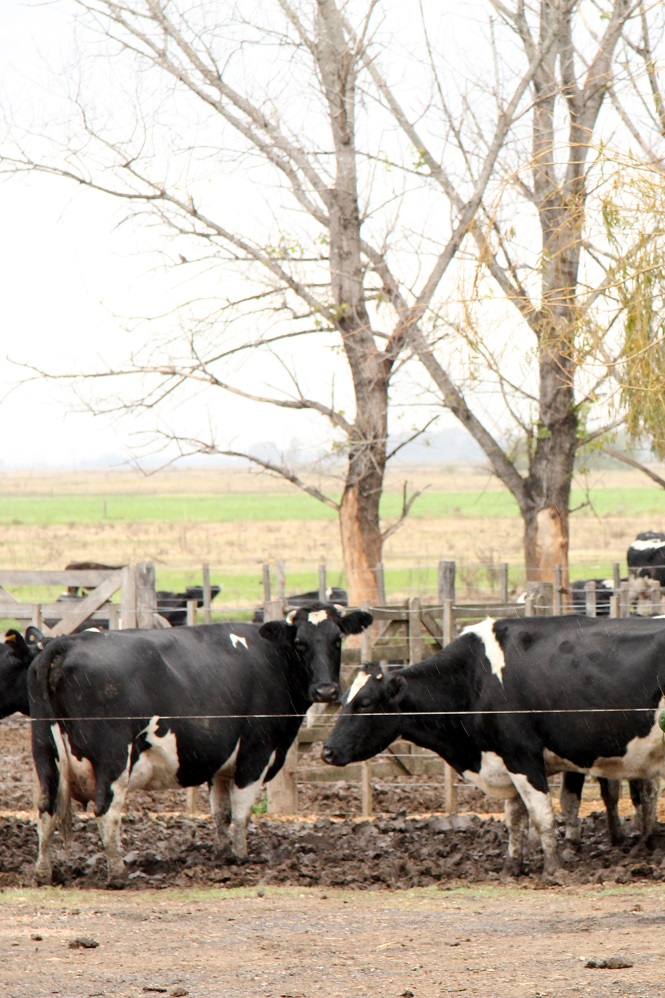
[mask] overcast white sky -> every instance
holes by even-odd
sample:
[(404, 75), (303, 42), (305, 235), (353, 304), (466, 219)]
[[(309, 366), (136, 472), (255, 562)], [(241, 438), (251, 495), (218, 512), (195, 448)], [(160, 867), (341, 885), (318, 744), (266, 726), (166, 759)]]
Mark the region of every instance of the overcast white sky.
[[(125, 229), (116, 229), (118, 205), (69, 186), (60, 179), (35, 176), (0, 180), (0, 209), (3, 221), (0, 248), (2, 350), (0, 354), (0, 390), (2, 425), (7, 428), (0, 451), (0, 467), (75, 466), (111, 458), (119, 464), (129, 459), (131, 447), (155, 420), (97, 418), (74, 411), (80, 405), (64, 385), (39, 379), (20, 385), (31, 373), (20, 364), (33, 364), (48, 371), (90, 369), (99, 357), (112, 364), (120, 364), (128, 355), (133, 342), (123, 326), (123, 317), (148, 314), (160, 298), (168, 299), (170, 277), (157, 267), (147, 281), (145, 275), (151, 262)], [(68, 0), (0, 0), (0, 96), (4, 109), (17, 107), (22, 121), (49, 99), (44, 87), (47, 63), (54, 67), (65, 61), (72, 44), (73, 4)], [(296, 415), (244, 404), (237, 400), (215, 401), (215, 415), (244, 434), (243, 444), (275, 438), (284, 449), (297, 437), (306, 446), (318, 441), (316, 423)], [(197, 402), (204, 434), (207, 420), (205, 398)]]
[[(129, 354), (130, 337), (123, 329), (123, 317), (144, 314), (147, 293), (154, 298), (164, 277), (154, 273), (147, 290), (144, 274), (150, 262), (121, 231), (114, 231), (118, 209), (113, 203), (77, 190), (55, 178), (34, 177), (0, 181), (0, 211), (2, 216), (0, 322), (3, 343), (0, 358), (0, 389), (2, 424), (6, 431), (0, 451), (0, 468), (53, 465), (74, 466), (111, 457), (116, 464), (129, 458), (129, 448), (153, 421), (100, 418), (74, 411), (81, 406), (66, 387), (42, 380), (20, 385), (31, 373), (19, 365), (32, 363), (48, 371), (81, 369), (99, 357), (120, 363)], [(57, 66), (71, 44), (72, 21), (67, 16), (68, 0), (45, 4), (31, 0), (0, 0), (0, 95), (3, 105), (30, 111), (43, 97), (39, 82), (45, 78), (45, 62)], [(266, 430), (266, 414), (235, 401), (232, 419), (256, 440), (262, 441), (277, 432), (285, 445), (293, 435), (307, 439), (307, 429), (301, 417), (290, 423), (274, 412)]]
[[(0, 383), (2, 424), (5, 429), (0, 455), (1, 466), (75, 465), (95, 454), (122, 454), (125, 434), (90, 418), (69, 413), (66, 393), (41, 381), (9, 391), (29, 374), (13, 362), (31, 362), (48, 368), (89, 354), (94, 344), (113, 334), (108, 309), (101, 301), (106, 283), (99, 276), (117, 275), (110, 283), (122, 281), (122, 261), (113, 258), (109, 238), (110, 214), (93, 227), (89, 206), (58, 181), (41, 178), (0, 182), (2, 233), (0, 247), (2, 352), (0, 356)], [(28, 107), (40, 98), (35, 82), (44, 53), (56, 54), (67, 39), (67, 22), (52, 5), (3, 0), (0, 4), (0, 86), (4, 105), (23, 100)]]

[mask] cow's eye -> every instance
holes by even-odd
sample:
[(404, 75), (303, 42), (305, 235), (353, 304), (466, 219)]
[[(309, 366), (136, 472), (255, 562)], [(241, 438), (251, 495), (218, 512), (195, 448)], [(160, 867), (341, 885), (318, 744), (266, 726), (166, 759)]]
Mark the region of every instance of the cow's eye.
[(300, 653), (305, 653), (307, 649), (307, 645), (302, 641), (296, 640), (295, 645), (296, 650)]

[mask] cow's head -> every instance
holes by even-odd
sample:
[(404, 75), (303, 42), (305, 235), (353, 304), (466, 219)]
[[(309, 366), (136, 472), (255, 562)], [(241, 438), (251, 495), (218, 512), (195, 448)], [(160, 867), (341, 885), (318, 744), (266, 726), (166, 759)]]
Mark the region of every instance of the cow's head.
[(28, 714), (29, 708), (27, 682), (28, 668), (31, 662), (44, 647), (44, 637), (37, 628), (29, 626), (24, 637), (18, 630), (11, 629), (6, 632), (4, 642), (0, 647), (0, 717), (5, 717), (17, 711)]
[(365, 664), (346, 693), (343, 707), (322, 752), (323, 761), (331, 765), (343, 766), (353, 762), (366, 760), (384, 750), (400, 735), (401, 725), (400, 703), (406, 690), (406, 680), (399, 674), (391, 675), (375, 664)]
[(344, 608), (318, 602), (305, 607), (290, 610), (284, 621), (271, 621), (262, 625), (259, 632), (263, 638), (277, 642), (287, 641), (295, 654), (311, 673), (309, 696), (313, 702), (335, 702), (340, 696), (341, 645), (344, 635), (360, 633), (372, 623), (373, 617), (369, 613), (359, 610), (344, 612)]

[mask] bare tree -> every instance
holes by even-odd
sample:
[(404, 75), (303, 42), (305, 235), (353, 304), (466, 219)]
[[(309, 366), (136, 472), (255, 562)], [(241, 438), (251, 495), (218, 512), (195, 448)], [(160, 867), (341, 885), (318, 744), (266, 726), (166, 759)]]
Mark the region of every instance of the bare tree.
[[(640, 268), (641, 233), (627, 234), (620, 258), (603, 228), (604, 196), (616, 178), (618, 149), (627, 154), (626, 132), (610, 113), (609, 93), (622, 87), (615, 74), (618, 46), (629, 30), (636, 7), (630, 0), (614, 0), (601, 13), (592, 3), (542, 0), (532, 5), (491, 0), (496, 16), (494, 36), (497, 119), (505, 112), (500, 87), (512, 73), (520, 51), (523, 66), (530, 63), (545, 38), (556, 37), (541, 57), (530, 85), (531, 104), (521, 119), (514, 119), (490, 183), (483, 187), (483, 202), (464, 245), (475, 244), (474, 288), (467, 298), (469, 327), (465, 333), (474, 364), (482, 363), (485, 379), (516, 428), (512, 438), (505, 432), (506, 420), (493, 417), (505, 429), (502, 437), (489, 431), (493, 422), (451, 373), (419, 329), (408, 329), (409, 342), (439, 391), (442, 404), (452, 411), (483, 448), (496, 475), (515, 496), (524, 522), (526, 566), (531, 578), (552, 579), (554, 565), (567, 566), (570, 492), (577, 450), (589, 438), (616, 424), (617, 369), (625, 343), (612, 340), (612, 329), (626, 318), (626, 303), (617, 292), (625, 279), (620, 268)], [(483, 123), (470, 103), (463, 121), (448, 120), (458, 149), (471, 161), (472, 149), (484, 140)], [(422, 151), (432, 177), (461, 212), (463, 208), (427, 148)], [(505, 441), (519, 437), (526, 442), (527, 470), (522, 474)], [(593, 429), (587, 422), (594, 407), (601, 412)], [(413, 132), (405, 116), (398, 117), (406, 134)], [(479, 304), (490, 297), (493, 311)]]
[[(44, 144), (25, 137), (16, 152), (4, 155), (4, 169), (45, 171), (127, 203), (129, 216), (158, 223), (171, 240), (166, 251), (175, 266), (193, 270), (193, 283), (180, 329), (170, 324), (162, 342), (151, 333), (147, 349), (137, 350), (124, 369), (98, 369), (95, 378), (139, 377), (141, 388), (132, 398), (92, 403), (96, 410), (158, 408), (181, 391), (203, 386), (326, 420), (347, 463), (341, 498), (325, 493), (302, 470), (243, 451), (244, 456), (338, 510), (350, 600), (377, 600), (383, 538), (399, 524), (381, 527), (379, 513), (386, 463), (396, 451), (388, 443), (389, 398), (410, 344), (427, 334), (429, 345), (449, 331), (439, 323), (442, 283), (475, 216), (499, 152), (544, 53), (555, 43), (555, 31), (536, 43), (524, 71), (515, 78), (475, 177), (460, 163), (456, 175), (443, 168), (445, 103), (417, 60), (400, 51), (375, 1), (341, 4), (336, 0), (276, 0), (243, 18), (244, 3), (221, 19), (225, 6), (185, 5), (176, 0), (77, 0), (89, 30), (97, 29), (104, 54), (114, 57), (118, 83), (112, 100), (96, 105), (79, 86), (73, 96), (79, 122), (56, 151), (62, 130), (49, 134), (49, 155), (37, 154)], [(426, 87), (406, 121), (422, 118), (440, 151), (436, 169), (444, 191), (433, 186), (414, 127), (405, 140), (394, 126), (406, 115), (396, 97), (406, 66)], [(262, 212), (239, 220), (208, 183), (221, 163), (219, 184), (232, 168), (251, 177)], [(240, 355), (274, 357), (273, 377), (282, 379), (278, 390), (259, 389), (232, 368)], [(182, 452), (239, 453), (231, 438), (197, 438), (171, 432)], [(128, 92), (142, 112), (128, 130), (121, 114), (113, 116), (124, 76), (132, 70)], [(315, 336), (320, 386), (297, 365)], [(389, 85), (376, 64), (390, 57), (391, 36), (403, 68)], [(336, 389), (327, 369), (334, 369), (340, 353), (348, 391)], [(210, 284), (216, 280), (234, 288), (212, 307)], [(168, 116), (154, 95), (164, 85), (173, 106)], [(411, 429), (412, 438), (430, 424), (428, 415)], [(405, 491), (402, 518), (415, 498)]]
[[(467, 63), (448, 33), (451, 11), (423, 7), (400, 32), (379, 0), (278, 0), (259, 6), (187, 5), (175, 0), (76, 0), (87, 25), (97, 29), (103, 51), (130, 80), (128, 92), (141, 113), (129, 129), (110, 100), (95, 109), (81, 87), (74, 95), (79, 124), (57, 155), (58, 132), (34, 144), (27, 138), (4, 161), (7, 170), (42, 170), (126, 202), (137, 221), (157, 221), (166, 238), (168, 260), (193, 274), (181, 325), (134, 354), (124, 370), (99, 370), (98, 377), (137, 376), (142, 390), (119, 406), (157, 409), (180, 392), (201, 386), (325, 420), (346, 463), (341, 497), (324, 493), (302, 469), (244, 454), (337, 510), (351, 600), (377, 599), (383, 537), (378, 513), (389, 446), (389, 405), (406, 390), (402, 373), (425, 369), (429, 400), (452, 412), (483, 448), (495, 473), (516, 498), (524, 521), (526, 566), (535, 576), (567, 562), (569, 502), (576, 451), (599, 427), (587, 427), (587, 415), (613, 379), (621, 350), (608, 335), (626, 306), (611, 296), (620, 280), (615, 252), (603, 235), (601, 193), (607, 144), (620, 143), (607, 94), (617, 92), (617, 46), (630, 36), (634, 3), (614, 0), (602, 12), (589, 0), (539, 0), (531, 6), (492, 0), (481, 14), (474, 7), (474, 40)], [(261, 206), (240, 219), (217, 188), (241, 170)], [(274, 391), (258, 386), (234, 367), (240, 356), (274, 358)], [(174, 433), (183, 452), (239, 453), (230, 436), (202, 439)], [(521, 472), (509, 445), (516, 433), (527, 441), (528, 470)], [(319, 379), (298, 366), (315, 341)], [(168, 113), (155, 97), (161, 91), (172, 101)], [(637, 257), (638, 237), (621, 258)], [(627, 43), (621, 57), (640, 59)], [(403, 517), (414, 498), (405, 495)], [(329, 376), (337, 369), (342, 388)]]

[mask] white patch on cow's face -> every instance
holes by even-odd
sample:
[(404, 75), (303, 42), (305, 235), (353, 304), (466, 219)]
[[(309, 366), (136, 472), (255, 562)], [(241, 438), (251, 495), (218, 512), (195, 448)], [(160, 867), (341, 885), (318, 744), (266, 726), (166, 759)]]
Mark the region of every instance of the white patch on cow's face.
[(346, 696), (345, 701), (346, 705), (352, 701), (371, 678), (370, 674), (364, 671), (360, 671), (354, 680)]
[(630, 548), (637, 551), (657, 550), (655, 549), (665, 548), (665, 541), (662, 537), (657, 539), (637, 540), (630, 543)]
[(233, 633), (232, 632), (229, 636), (231, 642), (233, 646), (234, 650), (240, 645), (244, 646), (245, 649), (248, 649), (247, 639), (243, 636), (239, 636)]
[(309, 622), (316, 626), (322, 623), (328, 618), (328, 614), (326, 610), (319, 610), (308, 613), (308, 618)]
[(180, 765), (177, 746), (177, 739), (174, 732), (168, 730), (164, 736), (157, 735), (156, 731), (160, 718), (154, 715), (142, 733), (150, 747), (140, 754), (129, 776), (129, 790), (141, 789), (154, 790), (178, 788), (180, 785), (176, 777)]
[(491, 797), (504, 800), (516, 796), (517, 791), (501, 757), (493, 752), (481, 752), (481, 767), (479, 772), (466, 771), (462, 774), (467, 780), (473, 783)]
[(60, 773), (60, 778), (69, 789), (71, 796), (82, 804), (95, 799), (97, 785), (95, 773), (91, 761), (85, 758), (79, 759), (72, 753), (70, 741), (66, 733), (62, 732), (58, 724), (52, 724), (51, 729), (56, 747), (58, 759), (57, 763)]
[(496, 638), (494, 630), (495, 619), (488, 618), (476, 625), (470, 625), (464, 628), (462, 633), (469, 633), (474, 634), (483, 642), (485, 649), (485, 653), (490, 665), (492, 671), (501, 682), (502, 680), (502, 673), (505, 666), (505, 658), (502, 650)]

